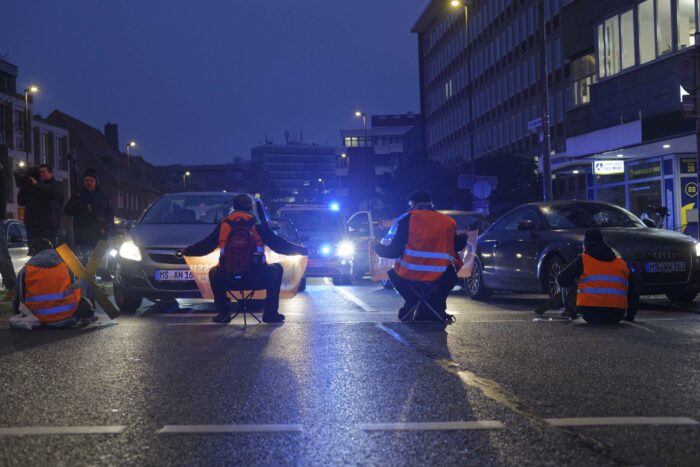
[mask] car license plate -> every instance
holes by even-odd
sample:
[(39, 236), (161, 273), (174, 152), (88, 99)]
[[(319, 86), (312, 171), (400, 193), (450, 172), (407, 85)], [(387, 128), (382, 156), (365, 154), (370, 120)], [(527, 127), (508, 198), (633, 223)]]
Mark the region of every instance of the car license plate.
[(193, 281), (194, 277), (192, 273), (189, 269), (182, 269), (178, 270), (155, 270), (155, 281)]
[(685, 262), (663, 262), (661, 263), (646, 263), (645, 270), (649, 273), (663, 273), (684, 272), (688, 269)]

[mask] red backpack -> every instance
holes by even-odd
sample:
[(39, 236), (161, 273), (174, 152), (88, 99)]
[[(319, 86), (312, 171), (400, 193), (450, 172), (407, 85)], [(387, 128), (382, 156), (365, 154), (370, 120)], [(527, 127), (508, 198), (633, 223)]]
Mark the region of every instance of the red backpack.
[(247, 221), (243, 219), (227, 222), (231, 228), (224, 247), (224, 253), (221, 259), (221, 264), (226, 274), (241, 275), (250, 273), (253, 269), (257, 252), (257, 245), (253, 231), (253, 226), (256, 224), (254, 219)]

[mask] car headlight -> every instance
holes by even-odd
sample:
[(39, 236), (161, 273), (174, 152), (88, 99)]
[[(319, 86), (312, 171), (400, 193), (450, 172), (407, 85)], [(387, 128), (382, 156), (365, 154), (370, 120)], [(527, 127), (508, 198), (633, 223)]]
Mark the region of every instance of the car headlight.
[(136, 261), (141, 261), (142, 257), (139, 249), (132, 240), (128, 239), (121, 244), (119, 251), (119, 256), (125, 259)]
[(117, 249), (111, 249), (109, 252), (109, 256), (113, 258), (115, 258), (116, 257), (118, 253)]
[(355, 255), (355, 248), (354, 244), (348, 241), (342, 241), (338, 246), (337, 251), (337, 255), (343, 258), (349, 258)]
[(696, 256), (700, 257), (700, 243), (697, 243), (696, 242), (695, 247)]

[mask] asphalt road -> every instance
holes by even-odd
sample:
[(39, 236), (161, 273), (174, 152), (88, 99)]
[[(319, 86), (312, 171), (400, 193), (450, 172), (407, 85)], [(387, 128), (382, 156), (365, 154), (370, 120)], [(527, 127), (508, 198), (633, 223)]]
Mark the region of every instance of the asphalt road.
[(147, 304), (136, 313), (111, 321), (104, 316), (96, 326), (80, 330), (7, 331), (8, 305), (0, 305), (0, 465), (324, 465), (347, 464), (400, 465), (699, 465), (700, 456), (700, 317), (696, 309), (681, 311), (661, 300), (645, 301), (637, 323), (595, 327), (579, 321), (534, 321), (531, 311), (543, 297), (502, 295), (483, 305), (455, 292), (448, 304), (458, 321), (445, 329), (435, 324), (397, 323), (398, 296), (371, 283), (336, 288), (326, 281), (310, 281), (307, 292), (281, 304), (288, 321), (283, 325), (250, 325), (243, 331), (239, 319), (227, 326), (209, 323), (214, 311), (207, 303)]

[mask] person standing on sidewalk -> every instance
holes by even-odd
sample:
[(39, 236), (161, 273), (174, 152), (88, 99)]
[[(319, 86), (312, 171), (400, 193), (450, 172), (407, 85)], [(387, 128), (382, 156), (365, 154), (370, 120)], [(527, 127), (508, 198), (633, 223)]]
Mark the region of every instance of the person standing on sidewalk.
[(27, 230), (28, 239), (30, 246), (37, 238), (44, 238), (48, 240), (54, 245), (58, 244), (58, 232), (61, 222), (61, 216), (63, 201), (63, 193), (62, 184), (54, 179), (52, 166), (48, 164), (41, 164), (38, 168), (38, 174), (31, 173), (22, 184), (17, 197), (18, 206), (25, 206), (24, 222)]
[[(0, 222), (0, 273), (2, 276), (3, 285), (6, 291), (4, 301), (13, 301), (16, 284), (16, 276), (9, 251), (7, 245), (7, 234), (4, 223)], [(6, 212), (5, 187), (5, 178), (4, 167), (0, 163), (0, 221), (4, 221), (7, 217)]]

